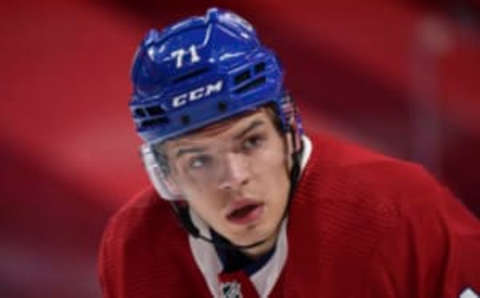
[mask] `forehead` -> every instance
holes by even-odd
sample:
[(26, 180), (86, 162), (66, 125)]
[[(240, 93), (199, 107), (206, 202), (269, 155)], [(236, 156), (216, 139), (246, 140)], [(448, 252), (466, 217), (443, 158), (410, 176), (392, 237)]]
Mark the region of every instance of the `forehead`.
[(247, 128), (254, 122), (262, 122), (263, 126), (268, 128), (275, 129), (273, 123), (273, 111), (266, 108), (262, 108), (255, 111), (244, 114), (231, 119), (226, 120), (215, 123), (183, 136), (170, 140), (165, 143), (167, 148), (173, 148), (181, 146), (187, 146), (193, 143), (217, 141), (233, 137)]

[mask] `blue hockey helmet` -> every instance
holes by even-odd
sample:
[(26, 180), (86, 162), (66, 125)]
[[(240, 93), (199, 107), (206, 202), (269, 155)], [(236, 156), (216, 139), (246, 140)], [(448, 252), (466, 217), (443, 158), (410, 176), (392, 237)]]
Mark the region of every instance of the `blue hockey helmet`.
[(146, 143), (151, 144), (164, 141), (221, 120), (267, 104), (273, 105), (281, 121), (283, 128), (287, 129), (289, 121), (288, 117), (294, 112), (283, 86), (283, 70), (278, 60), (273, 52), (261, 44), (254, 29), (246, 20), (231, 12), (213, 8), (208, 10), (205, 17), (193, 17), (168, 27), (161, 31), (153, 29), (149, 31), (136, 52), (131, 73), (134, 88), (130, 108), (139, 134)]
[(139, 134), (145, 142), (141, 148), (141, 155), (150, 180), (163, 199), (170, 200), (180, 200), (181, 195), (176, 184), (168, 174), (168, 164), (155, 148), (157, 144), (227, 118), (268, 105), (273, 107), (279, 119), (283, 130), (293, 132), (295, 153), (300, 152), (301, 123), (292, 100), (286, 93), (283, 84), (283, 71), (279, 62), (274, 53), (260, 43), (253, 27), (246, 21), (234, 13), (213, 8), (209, 9), (205, 17), (193, 17), (168, 27), (162, 31), (150, 30), (137, 50), (134, 58), (131, 76), (134, 87), (130, 108)]

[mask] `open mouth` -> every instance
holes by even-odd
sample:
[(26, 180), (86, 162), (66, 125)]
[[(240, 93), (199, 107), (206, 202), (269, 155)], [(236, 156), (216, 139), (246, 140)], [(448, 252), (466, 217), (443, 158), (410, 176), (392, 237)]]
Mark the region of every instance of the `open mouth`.
[(232, 222), (239, 224), (244, 224), (252, 222), (258, 219), (261, 215), (263, 211), (263, 204), (259, 204), (251, 203), (253, 204), (248, 204), (244, 206), (237, 208), (232, 211), (227, 215), (227, 219)]

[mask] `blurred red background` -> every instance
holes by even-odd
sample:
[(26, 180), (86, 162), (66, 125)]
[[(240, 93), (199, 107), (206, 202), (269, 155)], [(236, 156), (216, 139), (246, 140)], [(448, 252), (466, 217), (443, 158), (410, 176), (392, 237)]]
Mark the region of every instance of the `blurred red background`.
[(280, 2), (272, 0), (256, 1), (163, 1), (143, 0), (101, 1), (74, 0), (70, 1), (21, 1), (0, 3), (1, 64), (0, 155), (2, 166), (0, 173), (0, 298), (73, 297), (101, 297), (96, 274), (96, 256), (99, 239), (108, 217), (133, 194), (148, 183), (137, 154), (139, 141), (135, 135), (127, 106), (130, 93), (129, 71), (132, 54), (148, 28), (163, 26), (193, 14), (200, 15), (211, 5), (234, 10), (255, 24), (262, 40), (278, 53), (287, 71), (287, 85), (299, 103), (307, 127), (322, 129), (394, 156), (422, 163), (440, 180), (451, 188), (475, 214), (480, 215), (480, 199), (478, 194), (480, 159), (480, 2), (476, 0), (451, 1), (389, 0), (372, 0), (367, 3), (342, 0)]

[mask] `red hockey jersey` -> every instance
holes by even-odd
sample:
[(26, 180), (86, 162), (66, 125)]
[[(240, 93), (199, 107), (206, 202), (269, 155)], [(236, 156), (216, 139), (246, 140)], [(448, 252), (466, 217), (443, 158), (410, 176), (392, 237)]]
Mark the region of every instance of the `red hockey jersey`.
[[(304, 168), (286, 220), (283, 224), (274, 254), (266, 265), (249, 278), (241, 273), (221, 274), (221, 264), (211, 244), (191, 237), (180, 226), (168, 203), (160, 199), (153, 189), (148, 189), (123, 207), (110, 221), (102, 240), (99, 261), (100, 280), (105, 298), (212, 297), (343, 297), (376, 297), (380, 298), (445, 297), (480, 298), (480, 222), (419, 166), (385, 157), (325, 136), (313, 136), (312, 151)], [(196, 224), (202, 226), (195, 217)]]

